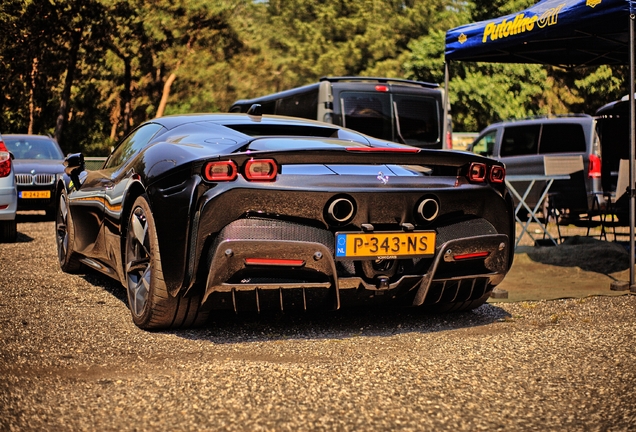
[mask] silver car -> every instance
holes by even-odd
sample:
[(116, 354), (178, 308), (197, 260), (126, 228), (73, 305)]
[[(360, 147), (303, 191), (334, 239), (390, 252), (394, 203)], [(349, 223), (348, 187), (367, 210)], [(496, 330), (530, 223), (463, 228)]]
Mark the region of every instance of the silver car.
[(17, 236), (16, 223), (17, 199), (17, 192), (12, 160), (13, 156), (7, 149), (3, 141), (2, 136), (0, 136), (0, 241), (5, 242), (14, 242)]

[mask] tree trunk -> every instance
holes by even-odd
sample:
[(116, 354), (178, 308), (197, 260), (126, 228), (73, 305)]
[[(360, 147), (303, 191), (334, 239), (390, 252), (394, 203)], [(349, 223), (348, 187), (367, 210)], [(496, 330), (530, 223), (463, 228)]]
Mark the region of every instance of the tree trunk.
[(132, 96), (132, 81), (131, 62), (128, 56), (121, 55), (120, 57), (124, 62), (124, 87), (121, 94), (120, 105), (120, 113), (122, 117), (123, 134), (127, 135), (131, 127), (132, 113), (132, 106), (131, 102)]
[(164, 85), (163, 90), (162, 97), (157, 111), (156, 118), (163, 116), (170, 92), (170, 88), (176, 77), (176, 73), (171, 73)]
[(29, 98), (29, 117), (28, 134), (33, 134), (34, 127), (35, 113), (35, 98), (34, 93), (36, 84), (36, 80), (38, 65), (38, 59), (33, 57), (32, 64), (31, 79), (30, 83)]
[[(55, 132), (55, 138), (61, 146), (61, 140), (62, 134), (68, 115), (71, 90), (77, 65), (77, 58), (81, 42), (82, 30), (73, 33), (68, 62), (67, 70), (58, 117), (57, 118)], [(62, 147), (66, 150), (71, 150), (66, 148), (62, 144)]]

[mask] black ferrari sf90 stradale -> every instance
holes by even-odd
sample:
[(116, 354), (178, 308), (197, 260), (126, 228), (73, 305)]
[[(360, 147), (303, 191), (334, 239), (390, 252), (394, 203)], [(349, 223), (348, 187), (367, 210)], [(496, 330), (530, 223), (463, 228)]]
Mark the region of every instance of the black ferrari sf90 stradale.
[(143, 123), (118, 144), (101, 169), (87, 172), (81, 153), (66, 157), (66, 172), (59, 186), (56, 237), (60, 265), (65, 272), (81, 272), (90, 267), (120, 281), (127, 289), (133, 321), (141, 328), (173, 328), (202, 324), (215, 309), (252, 310), (302, 308), (336, 308), (357, 303), (391, 302), (439, 311), (475, 309), (486, 301), (494, 286), (501, 282), (512, 264), (514, 231), (512, 201), (505, 187), (503, 164), (469, 153), (420, 149), (377, 140), (334, 125), (282, 117), (239, 114), (208, 114), (164, 117)]

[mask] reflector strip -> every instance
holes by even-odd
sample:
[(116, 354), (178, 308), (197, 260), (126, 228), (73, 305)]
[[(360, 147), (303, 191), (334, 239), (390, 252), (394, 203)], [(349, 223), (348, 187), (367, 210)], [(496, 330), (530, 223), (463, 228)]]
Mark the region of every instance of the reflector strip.
[(491, 253), (487, 251), (483, 251), (483, 252), (470, 253), (466, 254), (454, 255), (453, 258), (455, 260), (462, 260), (469, 259), (482, 258), (486, 257)]
[(381, 153), (385, 152), (394, 153), (417, 153), (421, 150), (417, 148), (401, 148), (379, 147), (347, 147), (345, 151), (356, 152), (360, 152)]
[(245, 259), (245, 265), (259, 265), (282, 266), (302, 266), (306, 263), (304, 260), (290, 259), (281, 259), (259, 258), (249, 258)]

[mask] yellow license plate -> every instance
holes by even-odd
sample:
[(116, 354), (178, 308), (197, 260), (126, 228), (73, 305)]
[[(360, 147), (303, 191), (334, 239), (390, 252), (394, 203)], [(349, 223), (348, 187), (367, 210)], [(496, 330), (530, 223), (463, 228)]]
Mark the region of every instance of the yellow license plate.
[(389, 232), (367, 233), (336, 233), (336, 259), (360, 258), (363, 259), (390, 259), (425, 256), (435, 254), (436, 233), (433, 231), (427, 231), (425, 232)]
[(50, 191), (24, 191), (20, 192), (20, 198), (27, 199), (43, 199), (50, 198), (51, 194)]

